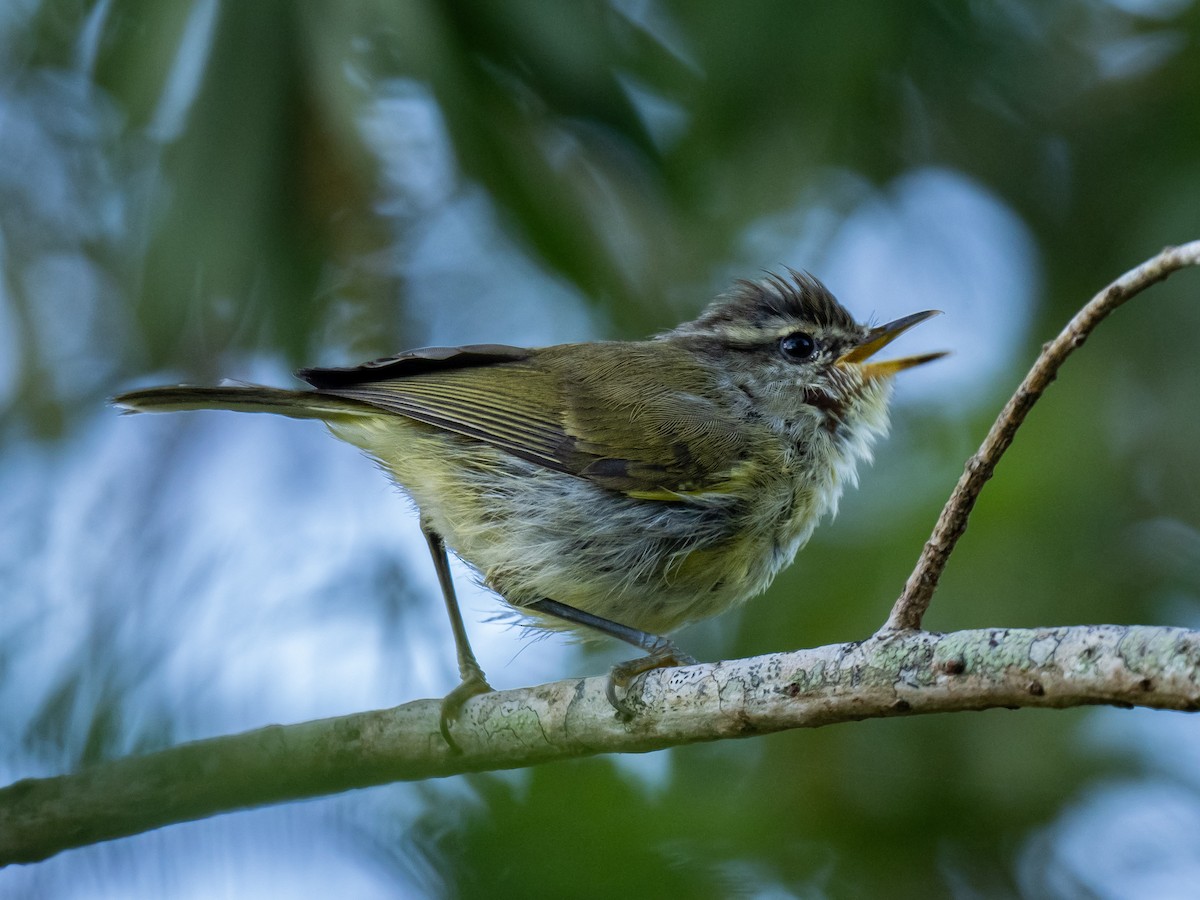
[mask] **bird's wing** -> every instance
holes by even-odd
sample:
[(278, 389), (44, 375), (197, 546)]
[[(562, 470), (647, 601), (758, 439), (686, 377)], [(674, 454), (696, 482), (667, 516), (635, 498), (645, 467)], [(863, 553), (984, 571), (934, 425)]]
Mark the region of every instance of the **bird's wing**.
[[(549, 469), (582, 477), (606, 488), (643, 499), (689, 501), (727, 492), (741, 470), (745, 436), (728, 412), (702, 390), (703, 372), (687, 369), (682, 380), (694, 387), (691, 392), (665, 388), (659, 376), (665, 356), (675, 350), (662, 344), (612, 343), (562, 346), (535, 351), (492, 345), (422, 350), (348, 369), (308, 369), (299, 374), (322, 392), (358, 400), (444, 430), (478, 440)], [(672, 360), (673, 372), (693, 363), (686, 357)]]
[(494, 344), (479, 344), (454, 347), (433, 347), (419, 348), (349, 367), (304, 368), (297, 371), (296, 375), (317, 389), (326, 390), (353, 387), (395, 378), (403, 378), (431, 372), (444, 372), (454, 369), (484, 366), (500, 363), (526, 360), (537, 352), (525, 348)]

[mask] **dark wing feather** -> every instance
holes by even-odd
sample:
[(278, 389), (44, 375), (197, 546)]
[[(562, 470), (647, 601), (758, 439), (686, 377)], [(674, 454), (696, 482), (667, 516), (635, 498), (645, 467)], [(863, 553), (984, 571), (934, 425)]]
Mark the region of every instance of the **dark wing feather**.
[(350, 367), (302, 368), (295, 374), (317, 389), (333, 389), (432, 372), (441, 372), (453, 369), (481, 366), (527, 359), (532, 351), (524, 348), (494, 344), (480, 344), (455, 347), (432, 347), (415, 349)]

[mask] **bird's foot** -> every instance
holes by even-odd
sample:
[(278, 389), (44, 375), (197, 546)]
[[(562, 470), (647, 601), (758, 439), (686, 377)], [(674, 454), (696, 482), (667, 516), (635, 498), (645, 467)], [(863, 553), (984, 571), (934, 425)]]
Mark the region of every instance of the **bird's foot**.
[(442, 699), (439, 722), (440, 732), (453, 753), (457, 755), (462, 753), (461, 748), (453, 738), (450, 729), (457, 720), (465, 703), (472, 698), (495, 690), (488, 683), (482, 671), (477, 669), (464, 673), (461, 683)]
[(622, 721), (630, 721), (635, 717), (635, 711), (630, 701), (629, 688), (634, 679), (647, 672), (657, 669), (693, 665), (698, 661), (682, 651), (670, 639), (660, 638), (658, 643), (648, 655), (616, 664), (611, 669), (606, 687), (606, 696)]

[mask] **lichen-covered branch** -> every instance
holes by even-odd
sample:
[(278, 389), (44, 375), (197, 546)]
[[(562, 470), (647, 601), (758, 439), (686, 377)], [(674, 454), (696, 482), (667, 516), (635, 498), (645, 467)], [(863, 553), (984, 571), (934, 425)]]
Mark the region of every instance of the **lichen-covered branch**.
[(0, 864), (40, 860), (63, 850), (243, 808), (329, 794), (382, 783), (505, 768), (609, 752), (641, 752), (685, 744), (877, 717), (995, 708), (1062, 707), (1096, 703), (1193, 711), (1200, 708), (1200, 631), (1158, 627), (1080, 626), (1042, 629), (992, 629), (943, 634), (914, 631), (880, 635), (868, 641), (653, 672), (643, 678), (633, 721), (620, 722), (605, 696), (605, 678), (578, 679), (486, 695), (469, 700), (454, 733), (463, 753), (453, 755), (439, 734), (439, 701), (425, 699), (394, 708), (210, 739), (98, 765), (73, 774), (18, 782), (0, 790)]
[(966, 463), (964, 471), (946, 504), (901, 595), (896, 602), (883, 629), (889, 631), (919, 628), (949, 557), (967, 525), (967, 520), (984, 485), (991, 477), (1000, 458), (1008, 448), (1029, 411), (1052, 381), (1070, 353), (1080, 346), (1103, 319), (1116, 308), (1142, 291), (1182, 268), (1200, 265), (1200, 241), (1193, 241), (1176, 247), (1170, 247), (1123, 275), (1098, 294), (1077, 313), (1055, 339), (1045, 345), (1035, 363), (998, 416), (980, 448)]

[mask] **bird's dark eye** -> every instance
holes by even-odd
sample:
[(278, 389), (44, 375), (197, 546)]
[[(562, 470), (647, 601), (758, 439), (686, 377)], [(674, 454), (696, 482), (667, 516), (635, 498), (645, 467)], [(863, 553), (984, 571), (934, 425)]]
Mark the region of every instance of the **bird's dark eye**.
[(779, 347), (781, 353), (787, 360), (799, 362), (811, 359), (817, 352), (817, 343), (811, 335), (803, 332), (795, 332), (785, 336), (780, 340)]

